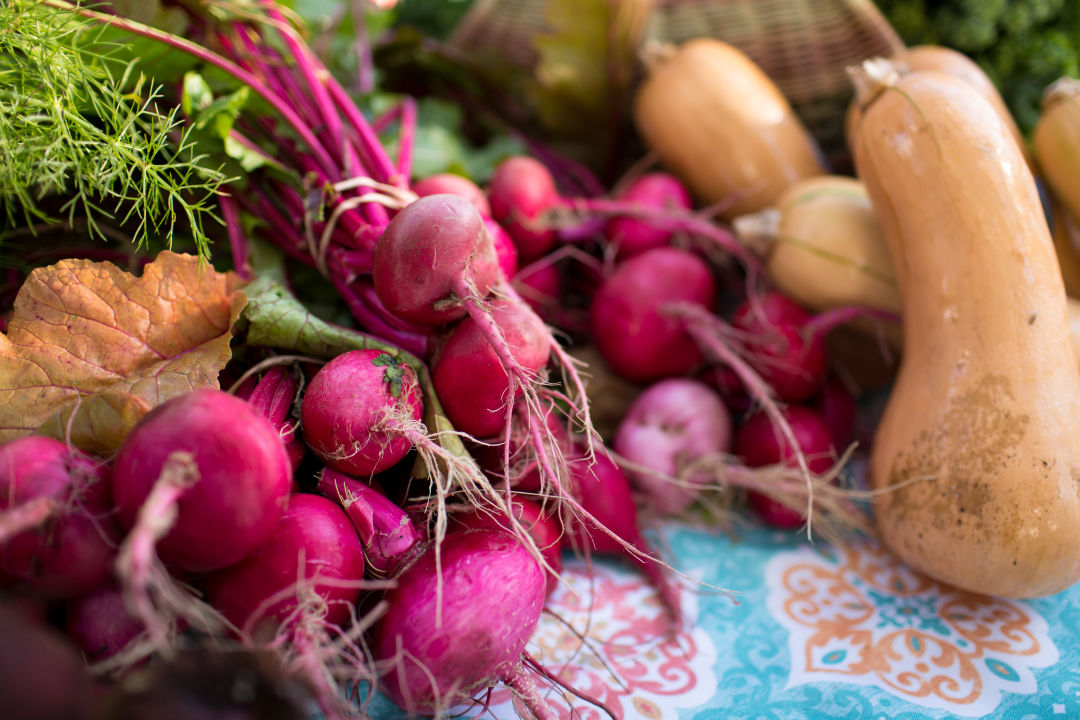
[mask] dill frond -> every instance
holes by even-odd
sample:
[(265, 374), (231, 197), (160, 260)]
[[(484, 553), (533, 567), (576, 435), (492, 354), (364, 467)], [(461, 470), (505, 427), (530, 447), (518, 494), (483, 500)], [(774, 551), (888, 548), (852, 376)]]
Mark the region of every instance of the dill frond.
[(153, 238), (170, 246), (175, 229), (189, 232), (202, 259), (211, 255), (205, 225), (208, 220), (216, 222), (214, 195), (227, 178), (199, 152), (177, 108), (164, 103), (161, 88), (145, 80), (134, 62), (125, 64), (111, 57), (110, 45), (95, 37), (95, 28), (72, 12), (47, 6), (34, 0), (11, 0), (0, 4), (0, 201), (10, 224), (25, 225), (56, 220), (42, 206), (46, 197), (62, 198), (61, 213), (69, 224), (83, 223), (92, 235), (105, 239), (104, 222), (133, 224), (132, 241), (142, 248)]

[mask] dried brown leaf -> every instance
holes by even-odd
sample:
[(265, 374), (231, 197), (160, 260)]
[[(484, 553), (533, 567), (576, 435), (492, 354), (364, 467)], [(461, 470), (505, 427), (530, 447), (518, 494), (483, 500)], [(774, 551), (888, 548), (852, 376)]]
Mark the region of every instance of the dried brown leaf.
[(108, 390), (127, 392), (154, 405), (202, 386), (218, 387), (218, 374), (231, 356), (232, 327), (246, 301), (239, 278), (201, 266), (194, 256), (163, 252), (136, 277), (110, 263), (70, 259), (33, 271), (18, 293), (6, 336), (0, 333), (0, 442), (30, 433), (81, 397)]

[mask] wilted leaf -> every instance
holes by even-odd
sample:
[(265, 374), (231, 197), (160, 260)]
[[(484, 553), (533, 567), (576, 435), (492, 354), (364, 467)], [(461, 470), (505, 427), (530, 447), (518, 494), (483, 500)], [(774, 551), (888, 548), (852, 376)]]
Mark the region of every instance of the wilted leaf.
[(239, 289), (241, 282), (233, 273), (221, 274), (202, 266), (194, 256), (163, 252), (136, 277), (110, 263), (71, 259), (33, 271), (18, 293), (6, 336), (0, 333), (0, 442), (31, 432), (79, 397), (107, 390), (128, 391), (153, 405), (203, 386), (218, 387), (218, 375), (230, 357), (231, 328), (247, 299)]
[(121, 390), (106, 390), (84, 398), (77, 398), (75, 403), (64, 406), (60, 411), (38, 428), (36, 434), (43, 435), (67, 442), (93, 455), (108, 456), (117, 451), (130, 431), (152, 407), (146, 399)]

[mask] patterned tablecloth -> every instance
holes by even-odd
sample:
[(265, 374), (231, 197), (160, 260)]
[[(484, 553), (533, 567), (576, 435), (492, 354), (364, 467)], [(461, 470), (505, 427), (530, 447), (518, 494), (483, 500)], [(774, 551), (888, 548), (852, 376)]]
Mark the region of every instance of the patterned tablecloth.
[[(1080, 585), (1052, 597), (1022, 602), (993, 599), (964, 593), (914, 574), (868, 540), (840, 547), (809, 543), (802, 537), (755, 528), (734, 539), (720, 533), (678, 525), (663, 526), (660, 538), (678, 571), (714, 587), (735, 591), (733, 597), (704, 586), (683, 582), (682, 601), (687, 627), (666, 640), (664, 614), (651, 588), (626, 563), (594, 560), (591, 573), (581, 560), (569, 559), (565, 583), (548, 602), (553, 617), (544, 617), (528, 649), (574, 687), (602, 700), (620, 718), (650, 720), (716, 720), (809, 718), (894, 719), (939, 718), (1080, 719)], [(494, 691), (488, 709), (467, 709), (464, 718), (517, 718), (509, 691)], [(556, 697), (564, 718), (575, 717), (598, 720), (608, 715), (580, 699)], [(403, 717), (389, 707), (377, 707), (379, 720)]]

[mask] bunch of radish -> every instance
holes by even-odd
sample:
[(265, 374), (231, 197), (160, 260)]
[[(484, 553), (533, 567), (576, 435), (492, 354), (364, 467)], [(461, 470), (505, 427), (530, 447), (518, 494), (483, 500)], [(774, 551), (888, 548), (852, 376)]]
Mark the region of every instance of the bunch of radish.
[[(30, 435), (0, 448), (0, 574), (6, 596), (46, 605), (98, 676), (128, 677), (146, 670), (147, 659), (179, 659), (192, 639), (219, 652), (264, 652), (332, 718), (363, 714), (352, 693), (365, 680), (411, 713), (442, 715), (504, 682), (536, 719), (558, 714), (538, 684), (556, 681), (525, 648), (561, 570), (564, 552), (625, 558), (655, 586), (675, 628), (682, 622), (680, 592), (643, 530), (647, 521), (741, 501), (772, 525), (791, 528), (813, 522), (827, 530), (860, 524), (861, 516), (837, 481), (850, 440), (853, 399), (829, 372), (823, 336), (852, 312), (810, 315), (786, 296), (762, 290), (762, 263), (671, 174), (655, 171), (630, 174), (609, 193), (583, 192), (534, 156), (505, 158), (484, 188), (457, 175), (412, 176), (416, 105), (408, 97), (384, 116), (369, 120), (270, 0), (261, 0), (262, 20), (197, 18), (194, 41), (86, 8), (77, 12), (191, 54), (261, 97), (274, 116), (240, 116), (233, 134), (305, 180), (302, 188), (281, 172), (253, 172), (220, 203), (236, 270), (251, 273), (245, 214), (263, 220), (251, 233), (322, 274), (351, 314), (362, 348), (296, 362), (284, 347), (243, 368), (231, 393), (207, 387), (167, 401), (142, 418), (113, 457), (92, 457), (61, 441)], [(589, 394), (605, 371), (634, 389), (612, 434), (604, 438), (594, 428)], [(378, 136), (397, 124), (397, 157), (390, 158)], [(571, 354), (588, 342), (599, 358), (588, 368)]]

